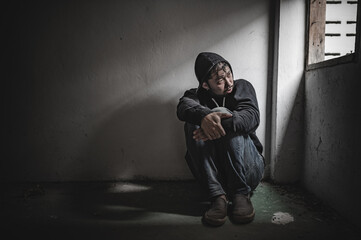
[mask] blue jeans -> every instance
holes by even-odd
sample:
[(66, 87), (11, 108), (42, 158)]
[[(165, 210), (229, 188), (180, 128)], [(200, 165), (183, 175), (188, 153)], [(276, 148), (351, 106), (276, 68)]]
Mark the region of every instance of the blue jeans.
[(205, 192), (207, 197), (210, 198), (223, 194), (231, 196), (238, 193), (248, 194), (256, 188), (263, 177), (264, 167), (264, 161), (263, 157), (257, 150), (251, 139), (248, 135), (244, 136), (238, 133), (228, 133), (227, 135), (215, 140), (201, 141), (195, 141), (193, 138), (193, 131), (200, 127), (189, 123), (184, 125), (186, 140), (187, 152), (185, 157), (188, 165), (193, 175), (198, 181)]

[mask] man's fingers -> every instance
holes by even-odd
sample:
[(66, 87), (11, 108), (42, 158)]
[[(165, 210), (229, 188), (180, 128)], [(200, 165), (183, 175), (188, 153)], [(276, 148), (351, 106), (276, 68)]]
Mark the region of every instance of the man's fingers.
[(219, 138), (226, 135), (226, 133), (221, 124), (221, 119), (224, 118), (228, 118), (232, 117), (232, 114), (228, 113), (214, 112), (207, 115), (202, 119), (201, 124), (201, 128), (206, 137), (210, 140), (218, 139)]
[(220, 138), (221, 136), (217, 130), (213, 129), (209, 132), (204, 134), (211, 140), (214, 140)]
[(208, 126), (203, 129), (203, 134), (204, 132), (205, 136), (211, 140), (217, 139), (221, 137), (226, 135), (226, 134), (221, 124), (220, 123), (218, 124), (212, 124), (212, 126)]
[(201, 140), (206, 141), (210, 139), (205, 135), (204, 131), (200, 128), (198, 130), (197, 128), (194, 132), (193, 130), (193, 139), (197, 140), (195, 141), (199, 141)]
[(200, 140), (201, 136), (201, 129), (195, 129), (197, 130), (193, 131), (193, 139), (198, 140), (196, 141)]
[(205, 135), (208, 139), (213, 140), (213, 138), (209, 133), (205, 132), (204, 133)]
[(199, 136), (199, 140), (205, 141), (209, 140), (204, 133), (200, 133)]
[(225, 136), (226, 135), (225, 131), (222, 126), (221, 124), (216, 125), (218, 126), (218, 131), (221, 136)]
[(195, 135), (199, 134), (200, 131), (201, 133), (201, 129), (199, 128), (193, 131), (193, 135)]
[(220, 136), (224, 136), (226, 135), (225, 131), (220, 123), (216, 124), (215, 125), (212, 129), (214, 133), (219, 137), (216, 138), (222, 137)]
[(217, 112), (217, 114), (220, 118), (224, 119), (222, 118), (228, 118), (232, 117), (232, 114), (228, 113), (223, 113)]
[(208, 138), (204, 136), (204, 137), (200, 139), (203, 141), (205, 141), (210, 140)]

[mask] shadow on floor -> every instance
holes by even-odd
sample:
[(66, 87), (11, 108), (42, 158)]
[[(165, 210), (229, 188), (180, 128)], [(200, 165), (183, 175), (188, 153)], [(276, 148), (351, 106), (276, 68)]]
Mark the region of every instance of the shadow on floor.
[[(222, 227), (215, 228), (207, 227), (201, 223), (201, 217), (208, 205), (203, 199), (198, 186), (194, 181), (154, 182), (142, 181), (140, 182), (93, 182), (73, 183), (9, 184), (2, 183), (1, 212), (3, 235), (9, 234), (14, 239), (34, 238), (43, 239), (177, 239), (316, 239), (358, 239), (359, 233), (355, 227), (348, 223), (334, 211), (323, 204), (311, 195), (293, 186), (277, 186), (264, 181), (259, 185), (252, 198), (256, 211), (256, 218), (251, 224), (243, 225), (237, 225), (228, 220)], [(282, 222), (277, 222), (275, 216), (289, 216), (292, 221)]]
[(119, 220), (135, 220), (143, 217), (149, 212), (155, 212), (193, 216), (201, 216), (203, 213), (203, 209), (207, 207), (207, 203), (202, 201), (202, 196), (196, 183), (192, 181), (180, 182), (166, 181), (168, 182), (155, 182), (140, 181), (136, 182), (97, 184), (97, 183), (80, 187), (81, 188), (87, 188), (86, 192), (80, 191), (76, 188), (72, 189), (72, 193), (74, 204), (74, 212), (78, 212), (84, 216), (92, 212), (97, 218)]

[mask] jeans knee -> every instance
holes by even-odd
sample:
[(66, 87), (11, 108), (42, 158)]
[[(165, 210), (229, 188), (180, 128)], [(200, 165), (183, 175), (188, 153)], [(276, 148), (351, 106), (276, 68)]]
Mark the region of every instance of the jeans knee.
[(241, 145), (243, 146), (248, 139), (250, 137), (237, 133), (228, 133), (223, 137), (222, 138), (222, 142), (223, 140), (224, 144), (227, 144), (234, 145), (232, 144)]

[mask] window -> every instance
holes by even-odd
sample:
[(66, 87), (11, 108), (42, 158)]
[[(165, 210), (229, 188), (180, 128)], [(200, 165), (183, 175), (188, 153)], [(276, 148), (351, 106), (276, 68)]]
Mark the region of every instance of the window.
[[(308, 28), (309, 32), (308, 45), (308, 65), (316, 64), (325, 61), (334, 64), (352, 60), (354, 59), (354, 54), (358, 48), (356, 31), (357, 21), (357, 11), (358, 1), (350, 1), (344, 0), (340, 1), (332, 0), (309, 0), (309, 17)], [(336, 61), (327, 61), (333, 59)]]
[(357, 10), (357, 1), (326, 1), (326, 7), (325, 30), (325, 60), (331, 59), (337, 57), (347, 55), (353, 53), (355, 50), (356, 28)]

